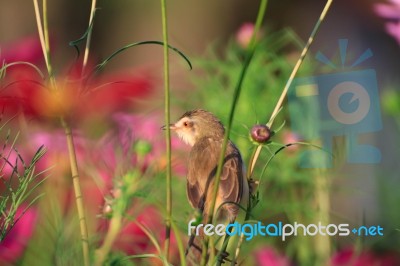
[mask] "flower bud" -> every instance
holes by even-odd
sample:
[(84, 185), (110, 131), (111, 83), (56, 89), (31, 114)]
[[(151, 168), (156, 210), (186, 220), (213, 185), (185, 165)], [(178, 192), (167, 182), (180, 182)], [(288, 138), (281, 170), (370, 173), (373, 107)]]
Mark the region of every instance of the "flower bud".
[(137, 154), (141, 156), (145, 156), (151, 152), (152, 150), (152, 145), (148, 142), (144, 140), (137, 140), (135, 144), (134, 145), (134, 149)]
[(272, 134), (270, 128), (265, 125), (254, 125), (252, 128), (250, 133), (251, 135), (252, 140), (253, 140), (258, 143), (264, 143), (268, 141), (271, 138)]

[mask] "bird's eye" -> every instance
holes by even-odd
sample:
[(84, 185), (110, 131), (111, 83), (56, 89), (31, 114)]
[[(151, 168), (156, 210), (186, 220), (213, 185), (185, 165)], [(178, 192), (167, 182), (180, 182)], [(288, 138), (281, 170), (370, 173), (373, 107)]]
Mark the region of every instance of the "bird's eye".
[(184, 126), (187, 127), (188, 126), (188, 122), (184, 122)]

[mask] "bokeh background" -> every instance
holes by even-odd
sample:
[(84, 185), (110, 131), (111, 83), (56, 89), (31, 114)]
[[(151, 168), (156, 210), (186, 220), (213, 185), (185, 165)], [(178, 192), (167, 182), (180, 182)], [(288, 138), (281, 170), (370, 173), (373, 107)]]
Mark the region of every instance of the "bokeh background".
[[(244, 265), (399, 265), (399, 199), (400, 96), (400, 5), (399, 1), (354, 1), (334, 1), (298, 76), (312, 76), (327, 70), (314, 59), (317, 52), (321, 51), (330, 58), (338, 57), (338, 39), (348, 39), (350, 56), (355, 57), (369, 48), (375, 55), (361, 66), (374, 69), (377, 74), (383, 129), (365, 137), (381, 150), (382, 160), (377, 164), (348, 164), (345, 159), (335, 161), (334, 167), (324, 172), (298, 168), (299, 154), (304, 147), (291, 148), (279, 154), (268, 167), (260, 185), (260, 202), (254, 210), (254, 218), (263, 222), (292, 221), (314, 222), (320, 220), (355, 225), (380, 225), (384, 227), (384, 237), (298, 237), (286, 242), (275, 239), (258, 238), (243, 245)], [(93, 97), (63, 95), (59, 99), (71, 113), (71, 123), (76, 135), (76, 144), (93, 251), (101, 243), (107, 228), (107, 216), (112, 214), (112, 207), (122, 182), (135, 183), (126, 220), (119, 241), (115, 241), (109, 262), (150, 265), (156, 262), (144, 259), (120, 262), (122, 256), (156, 252), (155, 247), (134, 220), (146, 224), (162, 243), (165, 194), (165, 162), (163, 134), (159, 129), (163, 124), (164, 101), (162, 68), (163, 64), (162, 48), (154, 45), (144, 45), (129, 49), (112, 60), (93, 81), (94, 87), (108, 82), (123, 81), (128, 83), (110, 83)], [(45, 145), (47, 152), (39, 163), (38, 169), (49, 169), (49, 177), (33, 194), (45, 193), (29, 210), (1, 244), (0, 259), (2, 265), (80, 265), (80, 247), (77, 243), (78, 227), (71, 185), (65, 139), (57, 120), (48, 113), (59, 111), (60, 102), (49, 108), (47, 95), (28, 94), (22, 107), (13, 101), (2, 101), (2, 123), (15, 116), (1, 132), (7, 140), (6, 128), (10, 128), (11, 136), (20, 135), (15, 146), (28, 162), (39, 146)], [(244, 47), (237, 35), (243, 24), (255, 21), (259, 1), (222, 0), (218, 1), (176, 1), (168, 2), (169, 43), (179, 49), (193, 62), (192, 72), (178, 55), (171, 53), (171, 117), (174, 121), (186, 110), (204, 108), (218, 115), (223, 122), (227, 120), (233, 91), (243, 61)], [(259, 40), (260, 44), (239, 101), (231, 137), (241, 150), (245, 161), (249, 161), (253, 146), (248, 137), (248, 131), (255, 123), (266, 123), (298, 57), (325, 3), (317, 0), (286, 1), (270, 1)], [(158, 1), (98, 1), (88, 66), (93, 67), (117, 49), (132, 42), (161, 39), (161, 10)], [(30, 61), (46, 71), (36, 28), (33, 4), (24, 0), (0, 0), (0, 57), (2, 62)], [(87, 28), (91, 1), (53, 1), (47, 3), (52, 62), (58, 80), (66, 80), (75, 74), (76, 51), (68, 43), (81, 37)], [(185, 243), (186, 224), (193, 214), (185, 195), (185, 163), (189, 149), (173, 137), (174, 208), (173, 213)], [(25, 93), (26, 82), (11, 86), (6, 86), (16, 80), (38, 80), (28, 69), (21, 67), (8, 70), (2, 81), (2, 97), (15, 99), (12, 89)], [(290, 116), (284, 108), (274, 129), (286, 120), (284, 128), (276, 134), (274, 141), (285, 144), (302, 139), (291, 128)], [(256, 168), (257, 178), (270, 155), (266, 150), (260, 158)], [(379, 3), (388, 5), (385, 12), (379, 12)], [(2, 166), (2, 178), (10, 173)], [(342, 155), (343, 149), (339, 142), (336, 149)], [(393, 30), (389, 33), (388, 23), (394, 23)], [(172, 264), (180, 264), (177, 255)], [(127, 173), (134, 176), (129, 180)]]

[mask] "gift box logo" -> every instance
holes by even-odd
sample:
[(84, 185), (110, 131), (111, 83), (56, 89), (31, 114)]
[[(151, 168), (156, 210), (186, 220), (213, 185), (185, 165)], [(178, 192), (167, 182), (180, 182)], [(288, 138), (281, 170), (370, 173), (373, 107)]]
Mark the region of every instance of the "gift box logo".
[[(339, 72), (311, 77), (295, 79), (290, 87), (288, 97), (292, 130), (299, 134), (308, 142), (318, 141), (323, 150), (313, 149), (304, 151), (301, 155), (300, 166), (304, 168), (323, 168), (332, 167), (333, 156), (333, 138), (342, 137), (346, 144), (346, 158), (348, 163), (379, 163), (381, 159), (381, 152), (371, 143), (362, 138), (368, 133), (379, 131), (382, 127), (376, 72), (372, 69), (354, 71)], [(339, 44), (342, 66), (345, 65), (348, 40), (340, 39)], [(351, 68), (357, 66), (372, 56), (372, 52), (369, 48), (352, 64)], [(332, 62), (319, 52), (315, 58), (333, 68), (337, 68)]]

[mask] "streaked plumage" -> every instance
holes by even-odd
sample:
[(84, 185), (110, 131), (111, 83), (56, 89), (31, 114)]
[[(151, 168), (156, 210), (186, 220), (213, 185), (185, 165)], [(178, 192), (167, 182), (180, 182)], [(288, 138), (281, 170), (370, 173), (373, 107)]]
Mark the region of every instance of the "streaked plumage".
[[(220, 120), (211, 113), (201, 109), (197, 109), (184, 113), (176, 123), (170, 126), (184, 142), (192, 146), (189, 157), (187, 180), (187, 196), (192, 207), (201, 209), (205, 217), (209, 214), (215, 175), (224, 137), (224, 128)], [(225, 162), (221, 176), (217, 202), (215, 210), (224, 202), (232, 202), (239, 203), (242, 197), (244, 185), (246, 187), (247, 183), (244, 177), (242, 159), (239, 151), (233, 143), (229, 141), (226, 152)], [(218, 216), (224, 216), (224, 210), (227, 217), (231, 222), (235, 218), (238, 212), (238, 206), (233, 204), (223, 204), (222, 211)]]
[[(212, 195), (214, 188), (214, 180), (221, 151), (225, 131), (223, 126), (219, 119), (209, 112), (201, 109), (197, 109), (184, 113), (176, 123), (170, 125), (170, 129), (176, 132), (183, 141), (192, 147), (190, 153), (188, 162), (187, 185), (187, 194), (189, 202), (193, 208), (199, 209), (203, 215), (203, 222), (205, 222), (209, 214), (212, 201)], [(229, 141), (226, 151), (214, 213), (214, 217), (217, 216), (217, 220), (224, 223), (234, 221), (238, 214), (239, 208), (238, 203), (246, 209), (249, 195), (248, 185), (241, 156), (239, 151), (233, 143)], [(192, 238), (189, 244), (196, 247), (200, 245), (198, 241), (195, 245)], [(237, 204), (230, 204), (226, 202), (232, 202)]]

